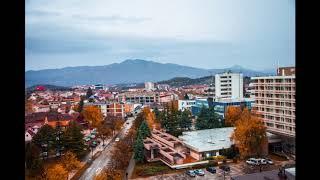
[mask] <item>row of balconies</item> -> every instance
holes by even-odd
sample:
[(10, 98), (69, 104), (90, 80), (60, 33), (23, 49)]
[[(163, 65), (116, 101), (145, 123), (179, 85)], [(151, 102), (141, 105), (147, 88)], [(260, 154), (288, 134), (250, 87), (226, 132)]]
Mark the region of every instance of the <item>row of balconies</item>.
[(280, 109), (280, 110), (284, 109), (287, 110), (291, 110), (295, 111), (295, 106), (286, 106), (276, 105), (262, 104), (256, 102), (253, 106), (260, 107), (275, 109)]
[(295, 102), (295, 97), (287, 98), (283, 98), (269, 97), (264, 97), (257, 95), (259, 96), (255, 95), (255, 99), (258, 100), (273, 100), (279, 102), (285, 101), (290, 102)]

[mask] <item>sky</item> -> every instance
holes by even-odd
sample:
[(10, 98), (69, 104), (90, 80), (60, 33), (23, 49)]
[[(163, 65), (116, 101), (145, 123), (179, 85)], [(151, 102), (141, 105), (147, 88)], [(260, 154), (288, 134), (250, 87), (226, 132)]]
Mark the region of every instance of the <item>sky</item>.
[(144, 0), (52, 0), (48, 1), (38, 0), (26, 0), (26, 27), (25, 52), (26, 70), (34, 70), (60, 68), (74, 66), (90, 66), (107, 65), (113, 63), (119, 63), (127, 59), (142, 59), (165, 63), (171, 63), (207, 69), (232, 67), (230, 66), (237, 65), (256, 70), (275, 69), (278, 63), (282, 66), (295, 66), (295, 0), (289, 0)]

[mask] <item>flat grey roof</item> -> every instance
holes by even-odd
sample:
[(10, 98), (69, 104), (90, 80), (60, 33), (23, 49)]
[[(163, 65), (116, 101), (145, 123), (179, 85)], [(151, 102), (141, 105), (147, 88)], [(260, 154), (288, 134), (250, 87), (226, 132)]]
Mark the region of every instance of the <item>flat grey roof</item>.
[(233, 132), (234, 128), (235, 127), (229, 127), (225, 128), (219, 128), (200, 130), (184, 132), (183, 131), (183, 135), (179, 136), (179, 140), (180, 138), (186, 146), (199, 152), (218, 150), (225, 148), (230, 148), (233, 143), (231, 142), (230, 138)]

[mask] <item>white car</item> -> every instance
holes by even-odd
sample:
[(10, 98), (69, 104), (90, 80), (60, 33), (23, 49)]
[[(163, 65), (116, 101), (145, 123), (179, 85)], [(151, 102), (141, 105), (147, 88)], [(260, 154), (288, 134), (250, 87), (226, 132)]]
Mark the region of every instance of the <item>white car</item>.
[(259, 163), (259, 164), (266, 165), (268, 163), (266, 159), (260, 158), (262, 159), (257, 159)]
[(117, 142), (121, 140), (118, 138), (115, 139), (116, 143)]
[(252, 165), (259, 165), (259, 160), (254, 158), (249, 158), (246, 162), (247, 164)]
[(272, 160), (267, 158), (268, 159), (265, 159), (267, 163), (272, 165), (273, 163), (273, 161)]

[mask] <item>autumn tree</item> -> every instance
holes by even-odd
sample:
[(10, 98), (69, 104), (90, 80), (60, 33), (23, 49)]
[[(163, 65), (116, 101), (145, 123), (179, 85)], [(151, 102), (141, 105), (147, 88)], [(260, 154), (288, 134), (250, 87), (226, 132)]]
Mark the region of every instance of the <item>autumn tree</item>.
[(235, 128), (231, 138), (235, 143), (236, 146), (239, 150), (241, 157), (245, 158), (246, 157), (256, 155), (260, 156), (261, 155), (265, 153), (267, 143), (266, 128), (263, 123), (261, 119), (255, 116), (252, 116), (248, 110), (249, 109), (244, 109), (240, 116), (239, 120), (236, 121)]
[(124, 122), (124, 120), (123, 119), (116, 116), (108, 116), (105, 118), (106, 126), (111, 129), (112, 133), (113, 136), (117, 130), (118, 132), (121, 128)]
[(78, 156), (76, 157), (81, 157), (85, 154), (87, 146), (83, 138), (84, 138), (84, 136), (81, 131), (82, 131), (82, 127), (76, 122), (75, 121), (71, 121), (65, 132), (63, 138), (62, 136), (62, 141), (66, 150), (74, 153)]
[(71, 172), (73, 170), (79, 169), (81, 167), (81, 163), (77, 158), (75, 154), (70, 151), (66, 152), (64, 156), (63, 155), (60, 162), (63, 167), (64, 167), (67, 172)]
[(225, 125), (228, 126), (235, 126), (236, 121), (239, 120), (241, 115), (242, 111), (240, 107), (233, 106), (229, 106), (227, 109), (227, 110), (225, 118)]
[(68, 173), (66, 169), (64, 169), (64, 167), (60, 164), (56, 164), (51, 167), (48, 167), (45, 171), (45, 179), (48, 180), (67, 180), (68, 178)]
[(28, 115), (29, 114), (34, 112), (33, 107), (32, 101), (30, 100), (26, 100), (25, 105), (25, 111)]
[(94, 106), (86, 106), (83, 111), (83, 115), (86, 121), (89, 122), (90, 126), (95, 128), (99, 126), (99, 125), (103, 119), (103, 116), (100, 109), (98, 107)]
[(108, 125), (106, 121), (102, 121), (98, 127), (97, 128), (97, 136), (102, 139), (103, 145), (104, 147), (104, 142), (106, 138), (111, 137), (113, 133), (113, 131)]
[(123, 179), (123, 175), (122, 171), (114, 169), (115, 168), (104, 168), (99, 174), (95, 175), (93, 179), (96, 180), (121, 180)]
[(142, 112), (144, 115), (146, 121), (150, 129), (157, 128), (155, 129), (159, 129), (160, 128), (160, 124), (157, 120), (155, 115), (152, 111), (151, 113), (151, 109), (149, 107), (145, 107)]

